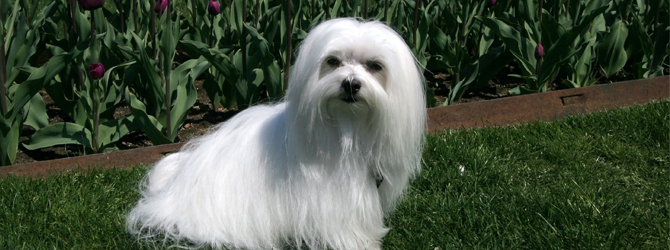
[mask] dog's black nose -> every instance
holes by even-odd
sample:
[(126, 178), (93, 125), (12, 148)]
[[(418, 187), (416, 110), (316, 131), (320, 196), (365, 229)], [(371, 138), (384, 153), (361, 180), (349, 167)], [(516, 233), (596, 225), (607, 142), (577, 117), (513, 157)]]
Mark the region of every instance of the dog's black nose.
[(342, 81), (341, 86), (344, 92), (344, 96), (340, 99), (348, 103), (353, 103), (357, 101), (355, 97), (356, 95), (359, 91), (361, 87), (361, 82), (355, 78), (353, 77), (347, 77)]
[(361, 82), (355, 78), (351, 77), (348, 77), (343, 80), (341, 85), (344, 91), (348, 96), (352, 97), (360, 90), (361, 86)]

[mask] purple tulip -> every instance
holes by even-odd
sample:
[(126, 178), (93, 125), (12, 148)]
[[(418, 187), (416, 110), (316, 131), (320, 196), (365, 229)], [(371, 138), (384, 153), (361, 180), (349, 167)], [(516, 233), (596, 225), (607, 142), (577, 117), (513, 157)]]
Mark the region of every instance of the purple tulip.
[(489, 0), (488, 3), (488, 7), (494, 7), (496, 5), (497, 1), (498, 0)]
[(105, 72), (105, 70), (103, 64), (99, 63), (92, 63), (90, 64), (89, 65), (89, 75), (95, 80), (102, 78)]
[(209, 1), (208, 7), (208, 11), (210, 15), (216, 15), (220, 13), (220, 6), (218, 2), (216, 1)]
[(542, 44), (537, 44), (535, 51), (535, 55), (536, 59), (539, 59), (543, 57), (544, 55), (544, 48)]
[(104, 4), (105, 0), (78, 0), (79, 4), (83, 9), (91, 11), (102, 7)]
[(166, 9), (168, 4), (168, 1), (166, 0), (158, 0), (155, 5), (154, 7), (154, 11), (161, 16)]

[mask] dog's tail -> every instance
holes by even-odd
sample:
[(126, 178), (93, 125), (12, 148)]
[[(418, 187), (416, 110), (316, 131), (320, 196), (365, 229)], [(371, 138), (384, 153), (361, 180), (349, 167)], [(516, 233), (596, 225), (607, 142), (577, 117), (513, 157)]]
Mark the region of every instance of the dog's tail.
[(140, 183), (140, 188), (145, 196), (157, 193), (164, 188), (167, 183), (174, 177), (179, 168), (180, 159), (183, 153), (175, 153), (167, 156), (160, 160), (151, 170), (145, 179)]
[(166, 226), (169, 222), (160, 220), (165, 216), (158, 216), (162, 212), (166, 212), (164, 208), (157, 207), (155, 202), (148, 202), (154, 197), (173, 179), (179, 168), (179, 159), (183, 153), (176, 153), (167, 156), (158, 162), (152, 168), (148, 174), (139, 184), (140, 193), (142, 197), (126, 218), (126, 227), (127, 231), (141, 240), (149, 242), (162, 242), (164, 245), (169, 243), (178, 244), (179, 238), (175, 228), (171, 226)]

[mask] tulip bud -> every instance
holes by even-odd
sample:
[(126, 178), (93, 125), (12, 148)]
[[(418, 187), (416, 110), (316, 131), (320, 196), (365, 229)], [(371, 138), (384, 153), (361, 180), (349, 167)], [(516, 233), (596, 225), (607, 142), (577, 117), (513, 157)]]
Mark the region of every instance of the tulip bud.
[(543, 57), (544, 55), (544, 48), (542, 44), (537, 44), (537, 46), (535, 50), (535, 55), (536, 59), (539, 59)]
[(154, 7), (154, 11), (161, 16), (166, 9), (168, 4), (168, 1), (166, 0), (158, 0), (155, 5)]
[(83, 9), (91, 11), (102, 7), (103, 6), (105, 1), (103, 0), (78, 0), (79, 4)]
[(218, 2), (216, 1), (209, 1), (208, 7), (208, 11), (210, 15), (216, 15), (220, 13), (220, 6)]
[(488, 0), (488, 7), (495, 7), (495, 6), (497, 2), (497, 0)]
[(92, 63), (90, 64), (89, 65), (89, 75), (95, 80), (102, 78), (105, 72), (105, 70), (103, 64), (99, 63)]

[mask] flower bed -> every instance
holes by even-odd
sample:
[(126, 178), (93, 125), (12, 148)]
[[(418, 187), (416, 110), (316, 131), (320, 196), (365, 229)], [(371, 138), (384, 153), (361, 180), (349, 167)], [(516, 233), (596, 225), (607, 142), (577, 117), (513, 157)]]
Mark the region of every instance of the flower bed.
[[(428, 80), (426, 95), (430, 106), (455, 104), (465, 96), (490, 88), (504, 89), (503, 93), (494, 92), (494, 96), (545, 92), (549, 90), (581, 87), (613, 81), (657, 77), (668, 73), (668, 58), (670, 7), (666, 1), (620, 1), (616, 2), (574, 1), (390, 1), (365, 2), (337, 1), (329, 5), (321, 1), (305, 1), (291, 6), (291, 1), (263, 3), (237, 0), (222, 4), (215, 1), (90, 1), (60, 0), (56, 1), (15, 1), (11, 8), (4, 0), (0, 9), (3, 25), (0, 64), (0, 165), (14, 164), (18, 151), (45, 158), (106, 152), (143, 145), (167, 144), (190, 139), (183, 133), (190, 127), (199, 127), (201, 132), (212, 123), (221, 121), (231, 114), (211, 110), (240, 110), (263, 101), (280, 100), (286, 88), (292, 49), (315, 24), (327, 19), (344, 16), (378, 19), (396, 29), (412, 48), (419, 64), (425, 67)], [(58, 153), (42, 149), (63, 149)]]

